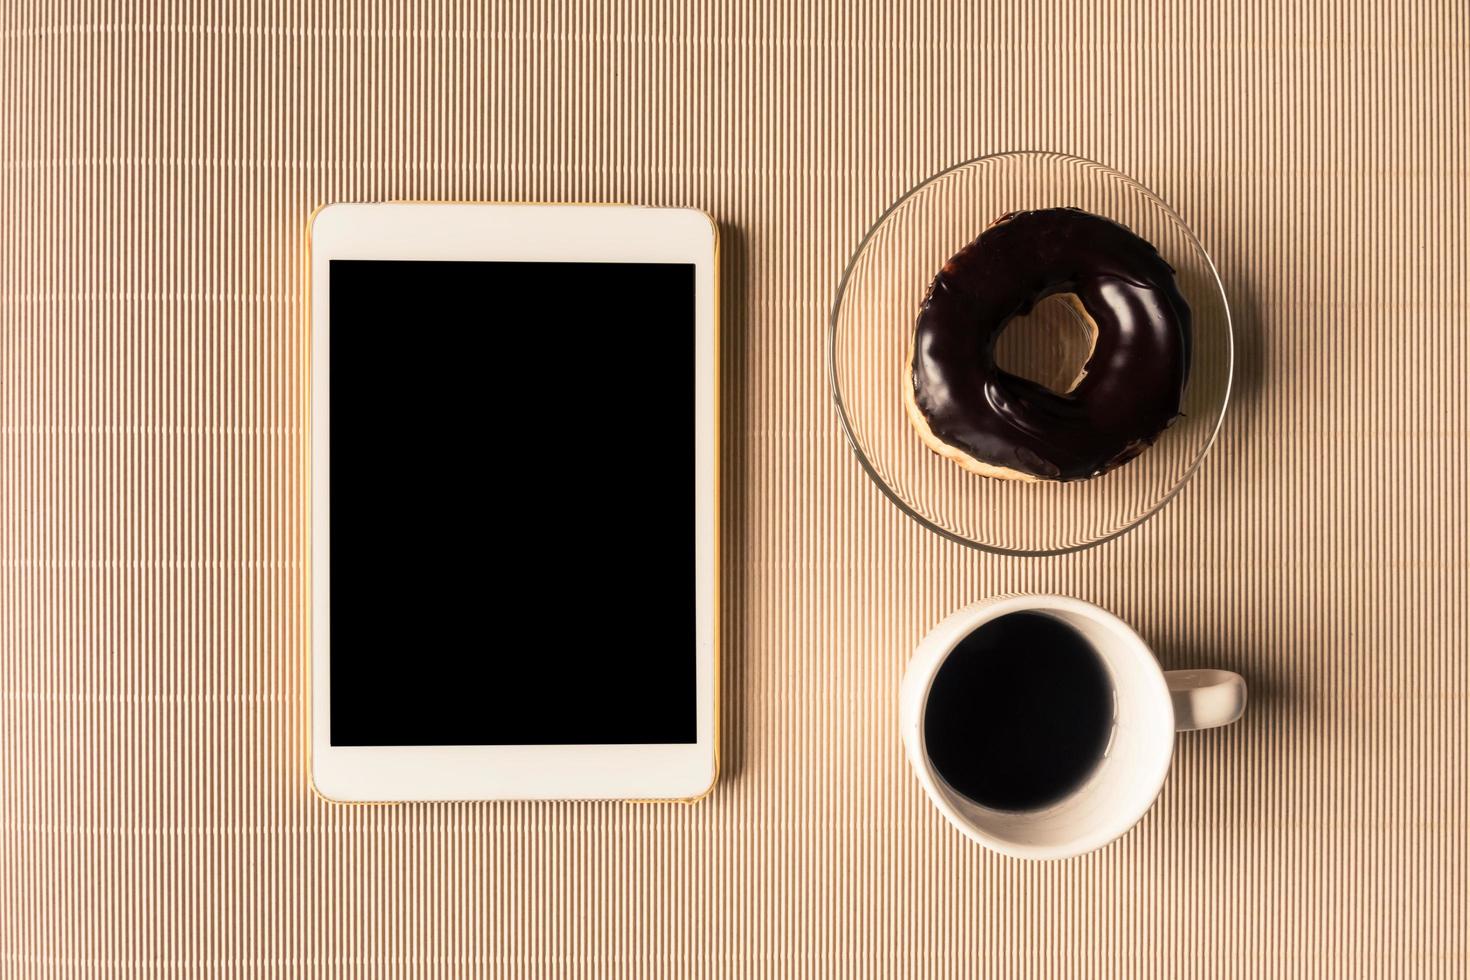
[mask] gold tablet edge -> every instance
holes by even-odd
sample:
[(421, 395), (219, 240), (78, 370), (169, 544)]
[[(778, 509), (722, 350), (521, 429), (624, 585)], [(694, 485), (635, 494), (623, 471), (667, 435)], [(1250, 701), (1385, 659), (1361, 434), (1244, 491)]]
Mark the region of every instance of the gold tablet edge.
[[(320, 802), (339, 807), (361, 806), (378, 807), (397, 806), (411, 803), (524, 802), (507, 800), (346, 801), (328, 797), (316, 786), (313, 760), (312, 664), (314, 655), (312, 577), (314, 499), (312, 494), (314, 419), (312, 408), (314, 368), (312, 286), (312, 230), (316, 217), (326, 208), (339, 203), (376, 203), (334, 201), (313, 207), (304, 229), (302, 310), (307, 418), (305, 456), (306, 463), (305, 506), (308, 519), (301, 522), (305, 551), (304, 650), (304, 747), (304, 766), (310, 791)], [(704, 209), (681, 208), (698, 213), (709, 223), (712, 236), (712, 312), (714, 367), (712, 374), (714, 409), (714, 529), (712, 540), (715, 574), (713, 600), (713, 702), (712, 737), (713, 771), (707, 788), (691, 797), (610, 799), (627, 804), (666, 804), (692, 806), (711, 796), (719, 779), (721, 768), (721, 692), (722, 630), (721, 603), (723, 575), (721, 562), (722, 514), (721, 444), (722, 436), (721, 388), (721, 252), (718, 222)], [(482, 204), (562, 206), (649, 207), (611, 202), (485, 201), (453, 200), (391, 200), (390, 204)], [(603, 802), (597, 799), (559, 802)]]

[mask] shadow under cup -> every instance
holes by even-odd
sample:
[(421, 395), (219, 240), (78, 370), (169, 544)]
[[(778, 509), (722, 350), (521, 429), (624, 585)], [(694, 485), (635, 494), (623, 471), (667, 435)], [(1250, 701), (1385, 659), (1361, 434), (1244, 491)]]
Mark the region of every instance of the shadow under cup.
[(1147, 645), (1124, 623), (1100, 609), (1079, 602), (1053, 605), (1033, 598), (1000, 602), (979, 612), (939, 637), (944, 650), (922, 669), (924, 685), (918, 716), (905, 726), (921, 744), (931, 686), (940, 666), (961, 640), (986, 623), (1012, 613), (1027, 612), (1049, 615), (1076, 630), (1108, 669), (1114, 692), (1114, 725), (1105, 753), (1087, 779), (1061, 801), (1035, 810), (1011, 811), (988, 808), (954, 790), (939, 774), (926, 748), (909, 754), (933, 802), (965, 835), (995, 850), (1018, 857), (1055, 858), (1071, 856), (1098, 848), (1126, 832), (1149, 808), (1159, 792), (1171, 760), (1175, 731), (1171, 698), (1163, 674)]

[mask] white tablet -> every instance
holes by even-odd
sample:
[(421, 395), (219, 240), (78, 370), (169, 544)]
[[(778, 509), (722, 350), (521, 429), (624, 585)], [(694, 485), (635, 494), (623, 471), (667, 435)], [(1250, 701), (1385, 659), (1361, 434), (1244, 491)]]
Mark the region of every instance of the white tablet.
[(614, 206), (442, 204), (342, 204), (320, 209), (309, 226), (311, 347), (311, 776), (320, 795), (342, 801), (583, 798), (693, 799), (707, 792), (716, 777), (717, 414), (716, 230), (698, 211)]

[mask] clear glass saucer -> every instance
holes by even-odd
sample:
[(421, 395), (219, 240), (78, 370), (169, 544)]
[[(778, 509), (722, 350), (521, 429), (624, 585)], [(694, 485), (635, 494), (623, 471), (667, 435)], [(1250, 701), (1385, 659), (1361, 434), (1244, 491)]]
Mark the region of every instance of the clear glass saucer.
[[(1166, 505), (1192, 477), (1216, 440), (1229, 399), (1233, 368), (1233, 332), (1227, 300), (1213, 263), (1194, 234), (1168, 205), (1132, 178), (1095, 162), (1054, 153), (1012, 152), (970, 160), (928, 178), (893, 204), (863, 238), (839, 285), (830, 323), (829, 374), (839, 420), (862, 467), (898, 507), (928, 528), (955, 541), (989, 552), (1020, 556), (1060, 555), (1103, 543), (1139, 525)], [(1007, 212), (1063, 206), (1076, 207), (1119, 222), (1153, 244), (1176, 271), (1176, 281), (1192, 311), (1191, 367), (1180, 418), (1136, 459), (1102, 476), (1074, 483), (1008, 481), (977, 476), (928, 450), (907, 420), (902, 395), (915, 320), (931, 280), (946, 260)], [(1076, 325), (1071, 307), (1054, 296), (1007, 330), (998, 345), (1004, 367), (1046, 384), (1064, 363)]]

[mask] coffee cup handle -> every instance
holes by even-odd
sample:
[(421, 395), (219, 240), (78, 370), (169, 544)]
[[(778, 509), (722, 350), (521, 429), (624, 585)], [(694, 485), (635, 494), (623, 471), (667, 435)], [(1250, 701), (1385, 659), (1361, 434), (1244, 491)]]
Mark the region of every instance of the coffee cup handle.
[(1239, 674), (1226, 670), (1202, 669), (1165, 671), (1164, 675), (1173, 705), (1176, 731), (1189, 731), (1213, 728), (1229, 724), (1240, 718), (1245, 707), (1247, 692), (1245, 681)]

